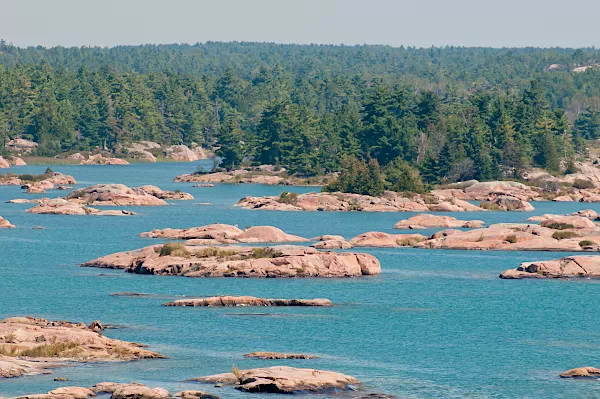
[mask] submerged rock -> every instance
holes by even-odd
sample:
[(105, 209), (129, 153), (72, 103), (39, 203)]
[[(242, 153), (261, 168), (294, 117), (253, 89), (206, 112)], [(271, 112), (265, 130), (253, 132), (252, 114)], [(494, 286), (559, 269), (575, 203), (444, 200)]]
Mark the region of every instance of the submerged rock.
[(507, 279), (540, 278), (573, 278), (577, 277), (582, 278), (600, 278), (600, 256), (572, 256), (554, 260), (531, 262), (524, 262), (518, 268), (507, 270), (500, 274), (500, 278)]
[(243, 355), (248, 358), (254, 358), (266, 360), (292, 359), (300, 359), (305, 360), (314, 359), (318, 359), (319, 357), (314, 355), (291, 353), (267, 352), (254, 352)]
[(370, 254), (352, 253), (320, 252), (311, 247), (288, 246), (262, 247), (257, 248), (228, 246), (222, 247), (209, 247), (174, 244), (166, 244), (148, 247), (137, 250), (118, 253), (100, 258), (81, 264), (86, 267), (124, 268), (127, 272), (139, 274), (172, 275), (191, 277), (252, 277), (256, 278), (275, 277), (357, 277), (367, 275), (375, 275), (380, 273), (380, 265), (377, 259)]
[(239, 390), (256, 393), (283, 393), (287, 394), (298, 393), (331, 393), (352, 390), (361, 382), (356, 378), (335, 372), (321, 370), (296, 368), (283, 366), (263, 368), (236, 371), (236, 374), (228, 373), (191, 379), (193, 381), (234, 385)]
[(249, 296), (218, 296), (213, 297), (190, 299), (181, 299), (163, 304), (163, 306), (202, 307), (245, 307), (250, 306), (254, 307), (271, 306), (279, 307), (280, 306), (287, 306), (294, 307), (298, 306), (305, 307), (329, 307), (333, 306), (332, 302), (327, 299), (268, 299)]
[(468, 221), (460, 220), (450, 216), (443, 216), (427, 214), (420, 214), (398, 222), (393, 227), (397, 229), (423, 229), (436, 227), (453, 228), (478, 228), (483, 226), (484, 222), (480, 220), (472, 220)]

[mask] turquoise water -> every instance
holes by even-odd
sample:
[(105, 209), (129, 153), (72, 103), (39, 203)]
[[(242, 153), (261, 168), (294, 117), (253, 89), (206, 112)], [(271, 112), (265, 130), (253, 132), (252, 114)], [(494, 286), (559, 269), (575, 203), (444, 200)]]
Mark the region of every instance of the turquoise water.
[[(566, 369), (585, 365), (600, 366), (600, 285), (594, 280), (548, 281), (504, 281), (497, 274), (524, 261), (557, 258), (566, 253), (454, 251), (406, 249), (359, 249), (377, 256), (382, 263), (382, 275), (358, 279), (196, 279), (132, 275), (119, 271), (79, 268), (81, 262), (113, 252), (137, 248), (159, 241), (139, 238), (138, 233), (156, 228), (197, 226), (217, 222), (241, 225), (273, 225), (293, 234), (309, 237), (327, 233), (350, 237), (366, 231), (392, 231), (394, 223), (412, 213), (349, 213), (248, 211), (231, 206), (244, 195), (278, 195), (284, 188), (258, 185), (217, 185), (213, 188), (193, 188), (191, 183), (173, 183), (175, 175), (195, 171), (195, 164), (167, 163), (123, 166), (54, 166), (54, 170), (73, 175), (81, 187), (96, 183), (153, 184), (165, 189), (180, 189), (193, 193), (195, 201), (172, 202), (170, 207), (129, 208), (139, 213), (134, 217), (86, 217), (25, 214), (30, 205), (4, 204), (7, 199), (32, 197), (13, 185), (0, 187), (0, 214), (18, 227), (0, 232), (0, 318), (23, 315), (86, 322), (96, 319), (122, 328), (106, 330), (106, 336), (144, 343), (170, 359), (110, 364), (89, 364), (55, 370), (52, 375), (0, 380), (0, 397), (47, 391), (61, 385), (87, 386), (102, 381), (137, 381), (171, 390), (199, 388), (229, 398), (254, 397), (231, 389), (184, 383), (183, 379), (229, 371), (233, 365), (245, 368), (282, 364), (334, 370), (362, 379), (366, 391), (392, 394), (405, 398), (600, 398), (600, 382), (563, 380), (556, 376)], [(309, 308), (213, 309), (160, 307), (161, 303), (177, 295), (202, 296), (224, 294), (292, 298), (329, 297), (337, 306), (327, 309)], [(481, 219), (489, 223), (523, 221), (532, 214), (563, 213), (589, 208), (600, 212), (600, 204), (535, 203), (535, 213), (463, 213), (453, 215), (465, 219)], [(314, 353), (322, 357), (313, 361), (268, 361), (244, 359), (242, 354), (258, 350)], [(109, 296), (122, 290), (156, 294), (162, 297), (127, 298)], [(42, 173), (46, 166), (13, 167), (15, 173)], [(69, 377), (69, 383), (53, 382), (56, 376)], [(315, 188), (299, 187), (293, 191), (306, 192)], [(45, 196), (65, 195), (57, 190)], [(39, 224), (44, 230), (31, 229)]]

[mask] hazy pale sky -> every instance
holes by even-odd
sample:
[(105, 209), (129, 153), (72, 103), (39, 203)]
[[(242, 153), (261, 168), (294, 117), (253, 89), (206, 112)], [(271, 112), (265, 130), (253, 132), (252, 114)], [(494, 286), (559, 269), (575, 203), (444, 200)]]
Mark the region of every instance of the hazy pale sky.
[(421, 47), (449, 45), (506, 47), (511, 46), (573, 47), (600, 46), (600, 0), (362, 0), (94, 0), (0, 0), (0, 37), (16, 45), (73, 46), (87, 45), (108, 46), (123, 44), (200, 42), (211, 41), (262, 41), (287, 43), (415, 45)]

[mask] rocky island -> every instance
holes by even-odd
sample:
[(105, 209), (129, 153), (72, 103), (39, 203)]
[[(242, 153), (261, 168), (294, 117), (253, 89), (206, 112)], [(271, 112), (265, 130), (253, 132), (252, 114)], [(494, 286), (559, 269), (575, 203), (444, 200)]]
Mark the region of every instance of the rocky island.
[(217, 297), (182, 299), (163, 304), (163, 306), (174, 307), (238, 307), (268, 307), (272, 306), (277, 307), (316, 307), (329, 307), (333, 306), (332, 302), (327, 299), (268, 299), (249, 296), (217, 296)]
[(171, 275), (190, 277), (245, 277), (262, 278), (285, 277), (319, 277), (323, 278), (342, 277), (356, 277), (380, 274), (380, 262), (372, 255), (360, 253), (350, 253), (322, 252), (310, 247), (291, 246), (253, 247), (230, 246), (216, 247), (185, 245), (177, 243), (151, 246), (136, 250), (116, 253), (81, 264), (86, 267), (115, 268), (138, 274)]
[(554, 260), (531, 262), (524, 262), (518, 268), (507, 270), (500, 274), (500, 278), (505, 279), (542, 278), (600, 278), (600, 256), (572, 256)]
[(220, 383), (230, 385), (241, 391), (259, 393), (281, 393), (285, 394), (302, 393), (322, 394), (335, 393), (357, 389), (361, 382), (356, 378), (335, 372), (311, 369), (303, 369), (284, 366), (241, 370), (234, 369), (233, 372), (191, 379), (190, 381), (213, 383)]
[(49, 321), (44, 319), (28, 317), (14, 317), (0, 321), (0, 376), (7, 377), (15, 377), (49, 372), (50, 368), (62, 366), (64, 362), (113, 361), (128, 361), (141, 359), (164, 358), (161, 354), (147, 350), (143, 345), (105, 337), (97, 331), (96, 325), (92, 325), (88, 328), (82, 323), (72, 323), (64, 321)]

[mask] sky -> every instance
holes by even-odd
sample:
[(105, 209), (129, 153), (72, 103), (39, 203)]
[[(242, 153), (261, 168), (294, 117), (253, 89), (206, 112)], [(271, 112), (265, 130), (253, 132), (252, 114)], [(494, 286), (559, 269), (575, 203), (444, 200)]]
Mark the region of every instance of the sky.
[(335, 0), (14, 0), (0, 0), (0, 38), (19, 46), (109, 46), (154, 43), (191, 43), (211, 41), (247, 41), (309, 44), (377, 44), (425, 47), (450, 45), (461, 46), (518, 47), (600, 47), (600, 0)]

